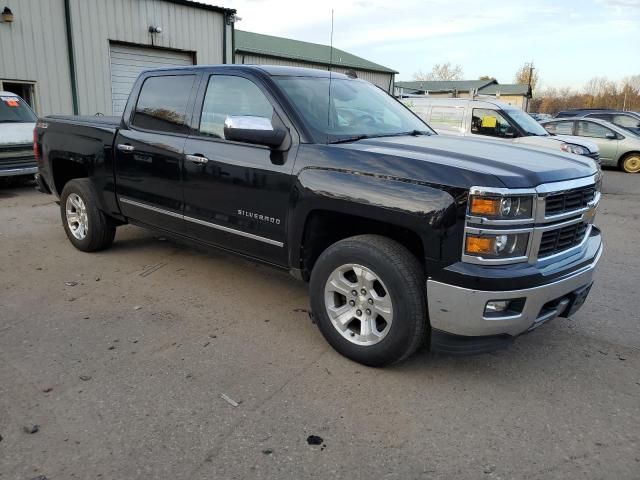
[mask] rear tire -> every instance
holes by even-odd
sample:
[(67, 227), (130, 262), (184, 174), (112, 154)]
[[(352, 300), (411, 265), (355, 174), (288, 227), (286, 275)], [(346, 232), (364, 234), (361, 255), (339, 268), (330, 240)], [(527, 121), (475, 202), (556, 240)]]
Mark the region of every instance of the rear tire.
[(95, 192), (91, 183), (87, 178), (72, 179), (64, 186), (61, 196), (60, 207), (63, 226), (70, 241), (77, 249), (87, 252), (95, 252), (109, 247), (113, 242), (115, 235), (116, 228), (106, 215), (98, 207)]
[(311, 273), (310, 290), (311, 307), (317, 324), (324, 337), (335, 350), (354, 361), (370, 366), (379, 367), (403, 361), (425, 343), (428, 331), (424, 270), (417, 258), (402, 245), (388, 238), (376, 235), (361, 235), (342, 240), (330, 246), (318, 258)]
[(640, 153), (630, 153), (621, 159), (620, 163), (620, 167), (624, 172), (629, 173), (636, 173), (640, 172)]

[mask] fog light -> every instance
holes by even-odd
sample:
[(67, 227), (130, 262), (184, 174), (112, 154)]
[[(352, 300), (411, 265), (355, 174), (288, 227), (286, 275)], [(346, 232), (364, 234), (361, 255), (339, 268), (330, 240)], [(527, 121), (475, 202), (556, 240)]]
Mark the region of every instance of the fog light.
[(490, 301), (486, 303), (485, 310), (484, 314), (493, 314), (507, 311), (511, 302), (508, 300), (498, 300), (496, 301)]

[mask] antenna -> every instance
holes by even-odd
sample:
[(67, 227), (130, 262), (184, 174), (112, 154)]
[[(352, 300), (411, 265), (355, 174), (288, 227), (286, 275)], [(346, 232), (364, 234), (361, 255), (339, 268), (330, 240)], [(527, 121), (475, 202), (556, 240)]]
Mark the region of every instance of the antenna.
[[(330, 48), (329, 71), (329, 76), (328, 99), (327, 122), (328, 129), (329, 129), (331, 122), (330, 123), (331, 109), (331, 93), (332, 73), (333, 51), (333, 45), (334, 23), (334, 11), (332, 8), (331, 13), (331, 27)], [(327, 143), (329, 139), (327, 131)]]

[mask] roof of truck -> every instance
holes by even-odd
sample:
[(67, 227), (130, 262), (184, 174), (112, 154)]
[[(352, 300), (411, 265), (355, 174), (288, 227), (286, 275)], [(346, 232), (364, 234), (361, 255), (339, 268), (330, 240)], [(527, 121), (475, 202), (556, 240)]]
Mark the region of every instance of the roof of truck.
[(328, 78), (331, 73), (332, 78), (338, 78), (351, 79), (347, 75), (333, 71), (320, 70), (311, 68), (270, 65), (226, 64), (222, 65), (201, 65), (159, 68), (155, 69), (147, 70), (141, 73), (161, 71), (192, 70), (207, 70), (211, 69), (220, 70), (259, 70), (271, 76), (296, 76)]

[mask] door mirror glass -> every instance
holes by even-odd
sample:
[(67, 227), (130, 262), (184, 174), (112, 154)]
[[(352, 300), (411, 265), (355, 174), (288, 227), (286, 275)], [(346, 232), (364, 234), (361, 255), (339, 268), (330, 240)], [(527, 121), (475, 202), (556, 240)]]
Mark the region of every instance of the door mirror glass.
[(606, 134), (606, 138), (609, 139), (614, 140), (612, 139), (617, 139), (617, 135), (614, 133), (609, 132), (609, 133)]
[(246, 115), (227, 116), (224, 125), (224, 138), (228, 140), (263, 145), (271, 147), (277, 147), (281, 145), (285, 139), (286, 133), (283, 129), (274, 127), (270, 118)]

